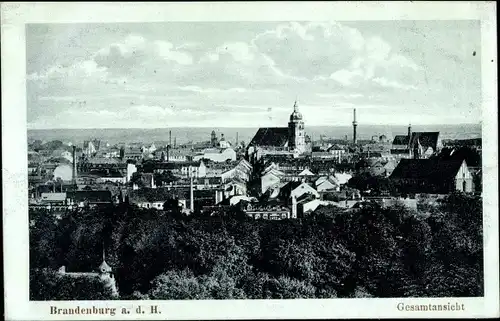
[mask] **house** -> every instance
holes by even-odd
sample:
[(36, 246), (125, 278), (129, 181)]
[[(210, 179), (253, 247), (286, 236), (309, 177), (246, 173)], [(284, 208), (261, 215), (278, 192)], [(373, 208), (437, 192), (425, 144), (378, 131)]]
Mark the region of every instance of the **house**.
[(287, 183), (280, 188), (279, 197), (282, 200), (297, 199), (297, 200), (306, 195), (311, 195), (315, 198), (320, 198), (318, 191), (308, 184), (304, 182), (297, 182), (293, 181)]
[(318, 192), (331, 191), (339, 191), (340, 189), (340, 184), (339, 184), (337, 179), (333, 176), (325, 176), (318, 178), (315, 182), (316, 189)]
[(469, 193), (474, 191), (473, 179), (469, 168), (464, 160), (450, 160), (428, 159), (402, 159), (392, 173), (390, 178), (401, 192), (410, 193), (447, 194), (457, 190)]
[(183, 149), (179, 148), (172, 148), (168, 146), (164, 147), (162, 147), (157, 149), (155, 152), (155, 158), (163, 162), (185, 162), (190, 161), (192, 157), (191, 153), (192, 154), (191, 150), (187, 148)]
[(264, 172), (264, 173), (261, 177), (260, 181), (261, 189), (261, 193), (265, 193), (268, 189), (272, 189), (279, 185), (281, 183), (281, 179), (286, 175), (284, 173), (276, 169), (272, 168), (271, 168)]
[(65, 192), (61, 192), (63, 193), (41, 193), (40, 203), (44, 205), (54, 205), (58, 206), (67, 204), (67, 197)]
[(235, 177), (225, 182), (223, 186), (224, 190), (224, 193), (226, 197), (237, 195), (247, 195), (247, 186), (245, 181), (237, 177)]
[(243, 159), (241, 159), (237, 164), (237, 165), (221, 173), (220, 176), (224, 182), (236, 177), (246, 182), (250, 179), (250, 175), (252, 171), (252, 167), (250, 163)]
[(134, 190), (130, 191), (128, 195), (130, 203), (142, 208), (154, 208), (159, 210), (163, 210), (163, 206), (167, 200), (177, 199), (180, 207), (186, 207), (186, 200), (189, 199), (189, 192), (183, 189), (181, 190), (166, 188), (142, 188), (144, 189)]
[(311, 154), (311, 158), (316, 159), (334, 159), (338, 160), (340, 155), (337, 153), (333, 153), (326, 151), (313, 151)]
[[(177, 200), (182, 211), (190, 208), (190, 188), (178, 188), (162, 187), (157, 189), (147, 188), (129, 191), (129, 202), (143, 208), (150, 208), (163, 209), (163, 204), (169, 200)], [(204, 206), (213, 206), (222, 201), (222, 191), (219, 189), (208, 189), (204, 190), (193, 190), (194, 208), (201, 208)]]
[(136, 148), (130, 147), (126, 149), (125, 148), (123, 160), (135, 160), (135, 161), (143, 159), (144, 155), (140, 148)]
[(256, 205), (252, 203), (249, 203), (244, 211), (245, 211), (246, 215), (254, 219), (277, 220), (289, 219), (292, 218), (291, 212), (289, 208), (284, 206), (276, 205)]
[(127, 181), (127, 175), (117, 170), (113, 170), (107, 169), (108, 170), (96, 171), (91, 171), (90, 174), (93, 175), (97, 176), (97, 178), (96, 182), (99, 183), (104, 183), (108, 182), (112, 183), (125, 184)]
[(207, 177), (207, 168), (203, 160), (198, 162), (167, 162), (169, 163), (161, 162), (151, 162), (152, 171), (155, 173), (165, 173), (169, 171), (175, 175), (187, 177), (191, 176), (196, 177)]
[(112, 195), (111, 191), (107, 190), (84, 190), (80, 191), (75, 191), (67, 192), (68, 205), (76, 205), (79, 207), (83, 207), (87, 205), (91, 207), (100, 206), (111, 205), (113, 201), (112, 199)]

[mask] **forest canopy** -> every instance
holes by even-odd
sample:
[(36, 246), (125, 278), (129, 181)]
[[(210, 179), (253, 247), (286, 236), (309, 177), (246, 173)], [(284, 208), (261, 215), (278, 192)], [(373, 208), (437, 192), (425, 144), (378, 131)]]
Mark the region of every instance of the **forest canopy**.
[(174, 212), (141, 209), (124, 204), (105, 209), (87, 209), (69, 213), (58, 221), (46, 210), (30, 210), (30, 251), (31, 273), (30, 293), (32, 300), (83, 299), (106, 299), (106, 293), (101, 291), (87, 291), (80, 283), (62, 297), (52, 293), (61, 281), (37, 270), (47, 268), (55, 270), (64, 265), (68, 271), (93, 271), (101, 263), (103, 244), (107, 251), (106, 261), (114, 268), (121, 299), (254, 299), (388, 297), (462, 297), (483, 295), (482, 212), (481, 198), (457, 193), (447, 197), (429, 213), (424, 214), (398, 206), (390, 208), (364, 208), (348, 212), (331, 207), (320, 208), (303, 219), (275, 221), (255, 220), (248, 218), (235, 208), (215, 216), (186, 216)]

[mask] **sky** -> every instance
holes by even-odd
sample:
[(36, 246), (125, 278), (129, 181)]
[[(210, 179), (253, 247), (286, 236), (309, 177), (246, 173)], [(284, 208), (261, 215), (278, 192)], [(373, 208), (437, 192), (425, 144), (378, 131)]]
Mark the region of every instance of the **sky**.
[(477, 123), (481, 122), (481, 42), (479, 21), (399, 21), (316, 22), (190, 22), (106, 24), (28, 24), (26, 31), (28, 129), (60, 128), (125, 128), (286, 126), (296, 99), (306, 126), (351, 125), (353, 108), (357, 109), (358, 124), (444, 124)]

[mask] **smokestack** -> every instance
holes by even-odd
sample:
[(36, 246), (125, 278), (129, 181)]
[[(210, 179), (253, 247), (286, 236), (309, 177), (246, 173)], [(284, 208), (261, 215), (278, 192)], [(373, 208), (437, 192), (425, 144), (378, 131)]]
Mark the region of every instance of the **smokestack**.
[(176, 148), (176, 137), (174, 137), (174, 148)]
[(236, 132), (236, 142), (235, 146), (238, 146), (238, 132)]
[(194, 203), (193, 182), (193, 178), (191, 173), (190, 175), (190, 211), (193, 212), (194, 212)]
[(353, 128), (353, 144), (357, 144), (357, 128), (356, 113), (356, 109), (354, 109), (353, 114), (353, 124), (352, 122)]
[(169, 162), (169, 156), (170, 146), (169, 144), (166, 148), (166, 161)]
[(171, 146), (172, 142), (172, 138), (171, 134), (172, 134), (171, 130), (169, 130), (169, 146)]
[(72, 176), (73, 184), (77, 185), (76, 184), (77, 172), (77, 166), (76, 161), (77, 163), (76, 154), (76, 146), (72, 146), (72, 151), (73, 163)]
[(411, 122), (408, 127), (408, 138), (411, 139)]

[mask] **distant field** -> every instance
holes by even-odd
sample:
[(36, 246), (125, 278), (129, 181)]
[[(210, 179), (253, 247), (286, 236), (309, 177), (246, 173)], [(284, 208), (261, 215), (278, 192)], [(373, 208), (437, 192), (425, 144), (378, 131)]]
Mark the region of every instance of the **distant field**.
[[(178, 127), (176, 128), (140, 129), (62, 129), (28, 130), (28, 140), (38, 139), (50, 141), (55, 139), (80, 144), (85, 140), (97, 138), (106, 141), (111, 144), (123, 142), (166, 143), (169, 138), (169, 129), (172, 133), (172, 140), (176, 139), (177, 144), (190, 142), (209, 141), (212, 130), (216, 131), (218, 138), (222, 132), (226, 139), (234, 143), (237, 135), (240, 142), (249, 143), (258, 128), (196, 128)], [(445, 125), (413, 126), (412, 131), (440, 131), (442, 139), (464, 139), (481, 137), (481, 124), (461, 124), (459, 125)], [(314, 140), (319, 140), (321, 135), (330, 138), (344, 139), (347, 134), (348, 139), (352, 139), (352, 128), (348, 126), (314, 126), (308, 127), (306, 123), (306, 132)], [(404, 134), (408, 131), (406, 126), (358, 125), (358, 139), (369, 139), (374, 135), (380, 135), (384, 134), (389, 138), (398, 134)]]

